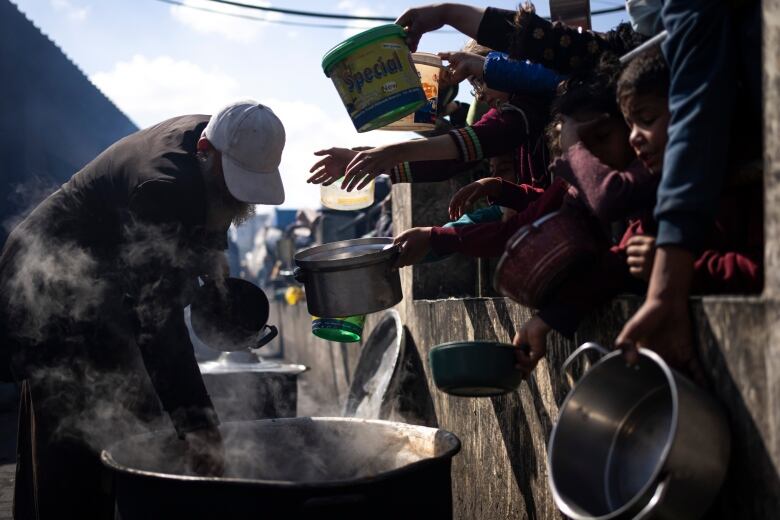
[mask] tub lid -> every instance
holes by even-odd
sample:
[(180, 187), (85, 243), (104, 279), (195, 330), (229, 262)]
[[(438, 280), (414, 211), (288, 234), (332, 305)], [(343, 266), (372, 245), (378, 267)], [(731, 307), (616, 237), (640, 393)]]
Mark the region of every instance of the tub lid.
[(416, 52), (412, 54), (412, 59), (415, 64), (422, 64), (426, 65), (440, 68), (444, 68), (441, 58), (435, 54), (423, 52)]
[(394, 24), (386, 24), (362, 32), (341, 42), (326, 53), (322, 61), (322, 67), (324, 72), (327, 76), (331, 67), (353, 52), (357, 48), (368, 44), (376, 40), (390, 36), (396, 36), (402, 39), (405, 39), (405, 32), (401, 26)]
[(361, 265), (366, 265), (388, 260), (396, 254), (398, 247), (394, 245), (392, 238), (366, 238), (334, 242), (302, 250), (295, 255), (295, 261), (298, 266), (309, 269), (323, 269), (349, 267), (355, 267)]

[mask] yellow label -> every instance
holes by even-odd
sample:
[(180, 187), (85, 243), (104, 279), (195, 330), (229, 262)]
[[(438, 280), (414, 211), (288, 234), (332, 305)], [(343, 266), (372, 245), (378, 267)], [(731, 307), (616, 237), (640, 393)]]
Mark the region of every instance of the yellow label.
[(390, 95), (419, 87), (419, 79), (408, 50), (399, 37), (389, 37), (377, 41), (356, 50), (334, 67), (331, 73), (331, 77), (350, 115), (363, 110)]

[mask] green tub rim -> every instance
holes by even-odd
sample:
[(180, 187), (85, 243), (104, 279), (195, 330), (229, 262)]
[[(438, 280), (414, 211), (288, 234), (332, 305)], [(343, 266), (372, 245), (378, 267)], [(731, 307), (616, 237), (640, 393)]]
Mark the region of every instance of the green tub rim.
[(396, 36), (405, 41), (406, 34), (404, 30), (401, 26), (394, 24), (386, 24), (364, 31), (341, 42), (327, 52), (323, 58), (322, 63), (323, 72), (326, 76), (330, 77), (329, 73), (331, 68), (351, 54), (358, 48), (362, 47), (380, 39), (392, 36)]

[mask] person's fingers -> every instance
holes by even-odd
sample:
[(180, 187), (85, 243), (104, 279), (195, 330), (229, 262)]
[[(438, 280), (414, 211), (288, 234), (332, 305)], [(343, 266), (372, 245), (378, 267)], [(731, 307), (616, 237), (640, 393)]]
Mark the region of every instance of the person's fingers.
[(639, 256), (628, 256), (626, 261), (630, 268), (631, 267), (639, 267), (643, 265), (644, 265), (644, 261), (643, 257)]
[(372, 173), (368, 175), (357, 185), (357, 189), (360, 190), (366, 187), (377, 175), (381, 173), (382, 172), (372, 172)]
[(325, 149), (319, 150), (314, 152), (314, 155), (318, 156), (327, 155), (331, 155), (334, 148), (328, 148), (330, 149)]
[(439, 58), (446, 61), (449, 61), (458, 53), (454, 52), (438, 52), (437, 54)]
[(325, 181), (321, 183), (324, 186), (329, 186), (337, 182), (341, 177), (337, 176), (329, 176)]
[(318, 161), (310, 168), (309, 172), (313, 172), (317, 169), (324, 166), (328, 161), (329, 163), (329, 158), (326, 157)]

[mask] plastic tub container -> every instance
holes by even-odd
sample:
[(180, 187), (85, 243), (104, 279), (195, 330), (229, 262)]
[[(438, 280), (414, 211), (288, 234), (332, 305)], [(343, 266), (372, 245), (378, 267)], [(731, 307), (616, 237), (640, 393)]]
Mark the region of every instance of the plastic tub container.
[(372, 180), (364, 187), (358, 190), (348, 191), (341, 189), (342, 178), (328, 186), (322, 185), (320, 189), (321, 193), (321, 201), (322, 205), (328, 208), (345, 211), (356, 210), (365, 208), (374, 203), (374, 181)]
[(413, 61), (417, 70), (426, 98), (426, 104), (416, 111), (382, 128), (382, 130), (409, 131), (429, 131), (435, 129), (437, 117), (440, 72), (443, 67), (441, 59), (435, 54), (417, 52), (412, 54)]
[(346, 343), (357, 342), (361, 340), (365, 319), (365, 315), (358, 315), (341, 318), (326, 318), (312, 317), (312, 333), (316, 336), (325, 340)]
[(344, 41), (327, 52), (322, 61), (323, 71), (333, 82), (358, 132), (364, 132), (382, 127), (415, 111), (425, 105), (426, 97), (406, 43), (404, 30), (396, 24), (388, 24), (365, 31)]

